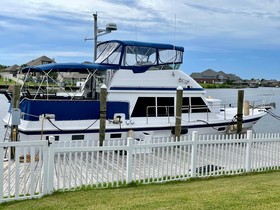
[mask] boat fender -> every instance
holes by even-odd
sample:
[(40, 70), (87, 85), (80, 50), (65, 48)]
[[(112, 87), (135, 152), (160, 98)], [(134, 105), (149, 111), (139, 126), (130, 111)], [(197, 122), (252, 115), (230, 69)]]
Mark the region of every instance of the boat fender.
[(134, 138), (134, 131), (133, 130), (129, 130), (127, 135), (128, 139), (129, 137)]
[(233, 124), (235, 125), (229, 125), (229, 131), (232, 132), (236, 132), (237, 130), (237, 124)]
[(12, 137), (14, 141), (17, 139), (17, 130), (14, 128), (12, 131)]
[[(181, 132), (182, 136), (183, 134), (187, 134), (188, 132), (188, 127), (186, 126), (182, 126), (181, 128)], [(174, 136), (175, 132), (175, 126), (173, 127), (171, 127), (171, 132)]]
[(245, 101), (244, 104), (243, 108), (244, 114), (244, 116), (248, 116), (249, 114), (249, 110), (250, 106), (249, 101)]

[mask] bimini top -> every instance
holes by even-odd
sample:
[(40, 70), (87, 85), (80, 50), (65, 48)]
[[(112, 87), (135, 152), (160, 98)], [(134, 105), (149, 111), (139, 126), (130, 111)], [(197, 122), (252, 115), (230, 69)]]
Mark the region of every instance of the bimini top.
[(92, 64), (78, 63), (66, 63), (58, 64), (54, 63), (50, 64), (36, 66), (26, 67), (22, 69), (22, 72), (29, 72), (27, 71), (35, 72), (44, 71), (46, 72), (54, 70), (54, 71), (69, 72), (86, 72), (94, 70), (119, 69), (126, 69), (131, 70), (135, 73), (139, 73), (147, 71), (149, 69), (157, 70), (158, 69), (174, 69), (178, 68), (183, 61), (183, 56), (184, 48), (167, 44), (151, 43), (144, 42), (128, 41), (112, 40), (98, 44), (97, 49), (97, 57), (96, 61)]
[[(51, 71), (68, 72), (73, 72), (88, 73), (88, 71), (97, 70), (103, 70), (110, 69), (114, 69), (114, 67), (107, 65), (100, 65), (95, 63), (91, 64), (81, 63), (49, 63), (51, 64), (46, 64), (35, 66), (31, 66), (23, 68), (22, 71), (23, 73), (30, 72), (47, 72)], [(118, 69), (116, 66), (115, 69)]]

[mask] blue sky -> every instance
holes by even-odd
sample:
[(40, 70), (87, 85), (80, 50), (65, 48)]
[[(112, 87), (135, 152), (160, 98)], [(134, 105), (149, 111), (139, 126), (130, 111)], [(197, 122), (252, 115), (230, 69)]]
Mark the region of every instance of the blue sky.
[(104, 28), (108, 22), (116, 23), (119, 31), (100, 37), (100, 41), (111, 39), (133, 40), (174, 44), (185, 47), (184, 63), (182, 67), (186, 73), (200, 72), (209, 68), (219, 71), (236, 74), (244, 79), (258, 78), (263, 79), (275, 79), (280, 80), (280, 0), (177, 0), (173, 1), (163, 0), (54, 0), (42, 1), (30, 0), (6, 0), (0, 2), (0, 64), (4, 65), (23, 64), (42, 55), (53, 58), (58, 62), (77, 62), (92, 61), (93, 53), (93, 41), (84, 42), (85, 38), (92, 38), (93, 30), (93, 21), (92, 14), (98, 12), (98, 28)]

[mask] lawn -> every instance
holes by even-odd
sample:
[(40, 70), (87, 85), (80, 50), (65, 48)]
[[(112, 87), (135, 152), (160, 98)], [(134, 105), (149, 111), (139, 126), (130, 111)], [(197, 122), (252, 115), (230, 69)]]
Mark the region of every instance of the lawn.
[(0, 205), (1, 209), (67, 209), (212, 209), (275, 209), (279, 209), (280, 203), (280, 171), (264, 173), (203, 179), (199, 179), (161, 184), (140, 185), (120, 188), (100, 189), (84, 190), (73, 192), (61, 192), (38, 199), (8, 203)]

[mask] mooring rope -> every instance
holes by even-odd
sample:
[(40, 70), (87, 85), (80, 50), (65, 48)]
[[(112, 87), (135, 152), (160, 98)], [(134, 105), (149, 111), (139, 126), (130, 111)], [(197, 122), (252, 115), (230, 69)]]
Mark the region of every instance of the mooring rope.
[(275, 114), (275, 113), (272, 112), (268, 110), (264, 110), (265, 112), (274, 118), (278, 120), (280, 120), (280, 116)]

